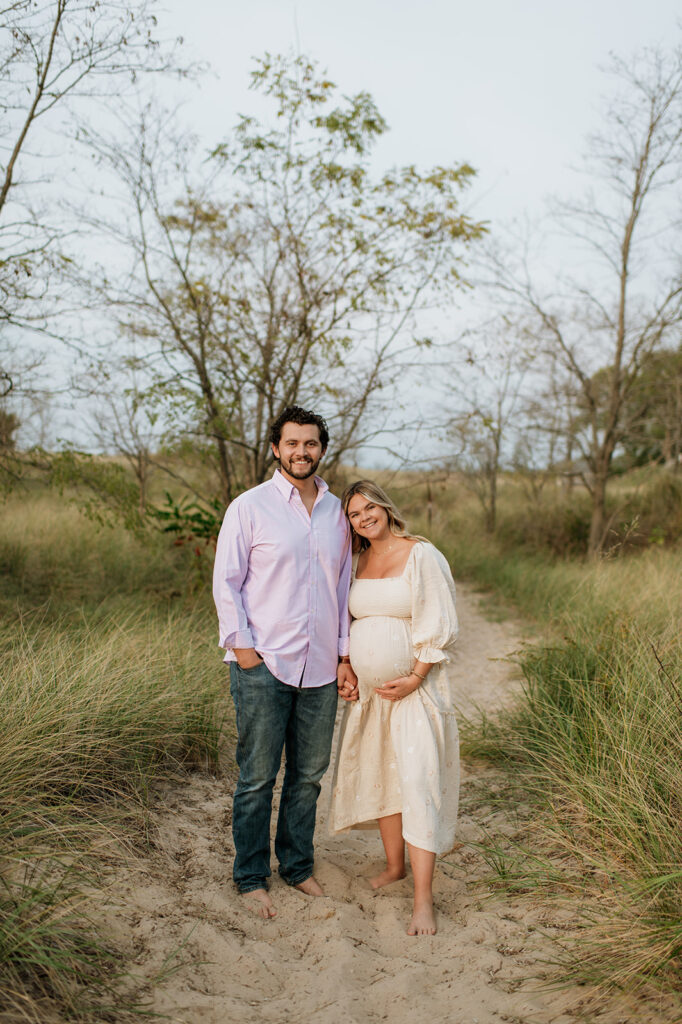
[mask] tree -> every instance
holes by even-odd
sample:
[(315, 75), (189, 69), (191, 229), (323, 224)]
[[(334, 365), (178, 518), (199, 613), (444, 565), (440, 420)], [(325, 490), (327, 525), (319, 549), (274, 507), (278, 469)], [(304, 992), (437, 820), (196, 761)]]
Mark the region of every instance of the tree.
[(120, 456), (133, 474), (138, 490), (138, 510), (141, 523), (146, 515), (150, 481), (158, 465), (157, 458), (162, 434), (154, 409), (146, 399), (146, 381), (140, 378), (140, 368), (136, 357), (132, 354), (124, 361), (95, 360), (88, 375), (79, 375), (72, 385), (72, 393), (81, 393), (91, 404), (88, 419), (91, 440), (100, 452)]
[(576, 390), (575, 382), (555, 353), (549, 353), (549, 358), (543, 358), (537, 351), (533, 366), (535, 386), (529, 389), (521, 409), (521, 431), (515, 443), (512, 465), (528, 498), (533, 502), (539, 501), (548, 482), (561, 482), (566, 491), (572, 490), (576, 479), (582, 475), (581, 468), (575, 459), (578, 452), (578, 435), (584, 428), (580, 392)]
[(628, 396), (626, 408), (627, 429), (623, 444), (627, 458), (638, 465), (648, 462), (661, 462), (678, 472), (682, 464), (682, 347), (675, 349), (664, 349), (650, 353), (643, 359), (637, 379)]
[(8, 412), (0, 407), (0, 451), (9, 451), (13, 452), (15, 448), (15, 435), (20, 423), (19, 419), (14, 413)]
[[(22, 348), (18, 351), (11, 350), (12, 362), (5, 361), (5, 369), (0, 369), (0, 492), (11, 489), (21, 478), (27, 462), (19, 441), (26, 441), (27, 434), (40, 442), (40, 426), (47, 413), (48, 396), (41, 384), (42, 362), (39, 354)], [(2, 348), (0, 334), (0, 353)]]
[(140, 117), (136, 134), (125, 142), (90, 133), (91, 147), (124, 187), (123, 216), (116, 222), (92, 215), (89, 222), (131, 255), (124, 278), (115, 281), (103, 270), (93, 299), (117, 314), (120, 330), (145, 346), (150, 400), (157, 401), (176, 438), (192, 436), (198, 449), (212, 453), (223, 501), (264, 479), (272, 462), (267, 426), (289, 403), (322, 409), (331, 423), (334, 446), (326, 461), (326, 473), (382, 429), (394, 381), (417, 350), (416, 317), (421, 305), (459, 284), (459, 265), (467, 246), (484, 230), (459, 210), (459, 194), (474, 173), (467, 164), (420, 173), (413, 165), (371, 177), (370, 153), (387, 126), (368, 93), (343, 98), (308, 58), (266, 57), (256, 63), (252, 84), (274, 103), (274, 127), (243, 116), (233, 134), (197, 164), (198, 140), (171, 131), (172, 120), (149, 108)]
[[(21, 375), (20, 362), (14, 358), (8, 325), (47, 329), (45, 302), (52, 277), (63, 257), (59, 245), (64, 232), (54, 208), (65, 187), (56, 185), (54, 151), (48, 160), (30, 151), (30, 143), (52, 144), (58, 126), (63, 137), (72, 137), (94, 103), (100, 109), (143, 72), (167, 70), (174, 66), (174, 51), (161, 46), (156, 38), (155, 0), (11, 0), (2, 12), (0, 28), (0, 279), (0, 375), (11, 380)], [(74, 117), (73, 130), (65, 129), (64, 118)]]
[[(567, 237), (579, 245), (580, 273), (554, 289), (542, 288), (526, 257), (513, 269), (507, 259), (495, 258), (496, 284), (507, 302), (514, 299), (530, 317), (536, 336), (541, 339), (548, 354), (560, 360), (579, 399), (584, 425), (579, 431), (570, 426), (582, 461), (582, 478), (591, 498), (589, 550), (593, 556), (601, 551), (609, 528), (606, 506), (607, 486), (613, 471), (613, 457), (627, 436), (627, 406), (644, 362), (662, 345), (682, 320), (682, 266), (677, 226), (679, 222), (679, 184), (682, 159), (682, 48), (667, 52), (644, 50), (629, 61), (614, 58), (611, 69), (621, 89), (606, 112), (604, 132), (591, 140), (586, 168), (598, 185), (580, 202), (556, 204), (555, 214)], [(598, 377), (595, 370), (606, 365), (609, 369)]]
[[(474, 341), (464, 359), (447, 374), (448, 405), (456, 404), (457, 412), (449, 417), (445, 433), (457, 448), (458, 454), (447, 460), (459, 470), (465, 483), (481, 502), (487, 532), (494, 533), (497, 526), (497, 500), (499, 476), (513, 439), (519, 429), (519, 418), (525, 403), (524, 388), (532, 356), (515, 324), (503, 315), (497, 321), (485, 323), (470, 333)], [(479, 356), (482, 340), (485, 344), (485, 358)]]

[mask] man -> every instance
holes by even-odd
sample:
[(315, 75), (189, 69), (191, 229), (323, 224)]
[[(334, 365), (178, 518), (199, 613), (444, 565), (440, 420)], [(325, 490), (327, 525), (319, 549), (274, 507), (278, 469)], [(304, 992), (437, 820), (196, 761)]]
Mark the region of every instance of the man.
[(229, 505), (218, 539), (214, 573), (214, 596), (219, 618), (220, 645), (226, 649), (238, 734), (237, 757), (239, 776), (233, 806), (233, 834), (236, 852), (233, 873), (238, 890), (247, 897), (250, 907), (267, 920), (277, 913), (266, 887), (270, 872), (270, 823), (273, 786), (285, 751), (285, 770), (274, 846), (283, 880), (310, 895), (324, 895), (313, 873), (313, 837), (320, 780), (329, 763), (338, 687), (355, 680), (348, 661), (348, 595), (351, 567), (350, 533), (339, 501), (315, 473), (328, 444), (328, 429), (322, 417), (295, 406), (287, 408), (272, 426), (270, 441), (279, 467), (272, 479), (240, 495)]

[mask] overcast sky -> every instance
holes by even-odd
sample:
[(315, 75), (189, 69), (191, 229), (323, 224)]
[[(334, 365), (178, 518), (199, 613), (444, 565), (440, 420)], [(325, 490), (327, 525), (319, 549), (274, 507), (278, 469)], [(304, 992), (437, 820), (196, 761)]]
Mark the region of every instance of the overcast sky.
[(574, 0), (570, 4), (549, 0), (390, 0), (190, 0), (166, 0), (166, 29), (184, 37), (191, 54), (210, 63), (216, 75), (204, 80), (191, 101), (192, 118), (209, 142), (226, 134), (239, 112), (258, 111), (257, 98), (247, 90), (252, 55), (297, 49), (318, 59), (344, 92), (371, 91), (391, 129), (377, 155), (377, 167), (414, 161), (422, 166), (467, 161), (480, 172), (474, 196), (476, 215), (493, 220), (540, 214), (546, 195), (573, 191), (577, 185), (569, 168), (579, 161), (587, 133), (597, 127), (608, 82), (599, 70), (612, 51), (624, 56), (640, 46), (667, 43), (680, 36), (680, 0)]
[[(396, 164), (415, 163), (422, 167), (467, 161), (479, 171), (478, 179), (467, 200), (468, 213), (495, 224), (516, 218), (541, 216), (548, 195), (574, 193), (581, 186), (570, 166), (578, 165), (587, 134), (598, 127), (609, 83), (600, 70), (612, 51), (623, 56), (644, 45), (668, 44), (681, 37), (679, 0), (575, 0), (570, 4), (536, 0), (356, 0), (165, 0), (159, 34), (185, 37), (187, 56), (210, 64), (213, 70), (197, 84), (180, 86), (186, 115), (209, 146), (228, 135), (239, 113), (265, 112), (264, 101), (248, 89), (253, 55), (298, 51), (317, 59), (346, 95), (363, 89), (372, 93), (391, 130), (380, 143), (374, 162), (377, 172)], [(444, 338), (459, 331), (465, 312), (444, 311), (435, 329)], [(58, 433), (68, 433), (70, 426), (58, 423)], [(433, 326), (429, 321), (421, 332), (430, 333)]]

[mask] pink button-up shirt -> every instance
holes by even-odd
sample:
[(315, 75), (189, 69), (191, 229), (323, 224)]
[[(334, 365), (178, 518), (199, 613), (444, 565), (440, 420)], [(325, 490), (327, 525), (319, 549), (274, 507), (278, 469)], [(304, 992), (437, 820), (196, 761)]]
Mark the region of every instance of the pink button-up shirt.
[(231, 648), (255, 648), (277, 679), (292, 686), (315, 687), (335, 680), (339, 655), (349, 654), (348, 594), (351, 570), (351, 549), (350, 532), (339, 500), (329, 492), (327, 484), (316, 476), (318, 493), (310, 516), (297, 490), (278, 470), (270, 480), (241, 494), (229, 505), (219, 535), (215, 560), (213, 593), (219, 617), (220, 646), (228, 649), (225, 661), (236, 660)]

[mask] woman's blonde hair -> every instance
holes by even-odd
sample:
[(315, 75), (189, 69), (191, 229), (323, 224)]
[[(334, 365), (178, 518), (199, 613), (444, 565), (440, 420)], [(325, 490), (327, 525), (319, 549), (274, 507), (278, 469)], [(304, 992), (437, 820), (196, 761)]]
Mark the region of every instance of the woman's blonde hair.
[[(423, 541), (427, 540), (424, 537), (410, 533), (404, 519), (394, 503), (380, 486), (371, 480), (358, 480), (347, 487), (342, 496), (342, 508), (348, 518), (348, 507), (352, 498), (358, 494), (364, 497), (369, 501), (383, 508), (387, 512), (389, 530), (394, 536)], [(361, 537), (353, 531), (353, 552), (359, 552), (369, 547), (369, 540)]]

